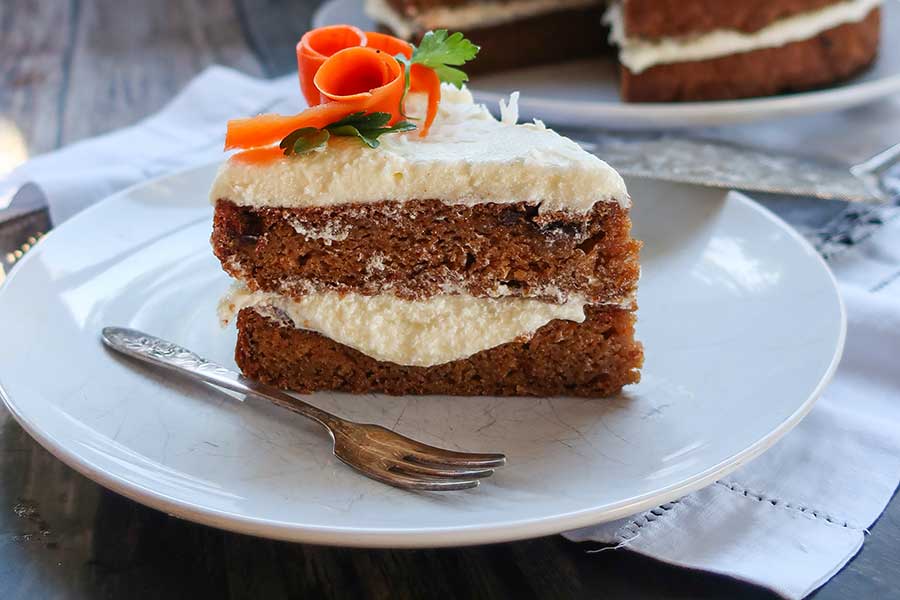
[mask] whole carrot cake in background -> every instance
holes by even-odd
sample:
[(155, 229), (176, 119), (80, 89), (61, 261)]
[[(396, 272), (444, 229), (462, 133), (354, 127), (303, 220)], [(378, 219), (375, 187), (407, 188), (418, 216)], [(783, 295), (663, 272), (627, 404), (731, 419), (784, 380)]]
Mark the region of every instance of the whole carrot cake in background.
[(820, 87), (843, 80), (867, 67), (876, 58), (880, 36), (880, 0), (738, 0), (731, 2), (716, 0), (624, 0), (613, 4), (604, 19), (611, 25), (611, 39), (620, 49), (622, 97), (631, 102), (727, 99), (767, 95)]
[(364, 0), (367, 13), (384, 28), (413, 41), (426, 31), (440, 26), (460, 29), (486, 48), (492, 59), (479, 63), (488, 71), (598, 55), (605, 52), (607, 32), (621, 63), (621, 95), (626, 102), (694, 101), (741, 98), (804, 90), (835, 84), (863, 70), (873, 62), (879, 52), (881, 0), (560, 0)]
[[(238, 281), (219, 309), (225, 322), (237, 315), (237, 363), (246, 375), (296, 391), (333, 390), (398, 394), (605, 396), (637, 381), (644, 354), (634, 335), (639, 243), (630, 237), (629, 198), (623, 180), (610, 166), (538, 122), (518, 124), (515, 94), (498, 119), (472, 100), (458, 67), (478, 50), (460, 35), (429, 33), (415, 49), (387, 36), (333, 28), (312, 32), (297, 49), (309, 100), (317, 89), (321, 102), (298, 116), (267, 115), (230, 122), (227, 146), (243, 149), (223, 165), (210, 192), (215, 209), (212, 245), (225, 270)], [(319, 56), (336, 39), (362, 44)], [(308, 64), (317, 72), (309, 79)]]

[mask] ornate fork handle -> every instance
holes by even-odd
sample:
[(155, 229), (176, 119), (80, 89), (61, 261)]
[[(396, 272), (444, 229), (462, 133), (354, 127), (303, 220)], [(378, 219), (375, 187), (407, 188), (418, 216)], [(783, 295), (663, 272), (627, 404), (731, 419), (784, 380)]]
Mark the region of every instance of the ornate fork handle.
[(142, 361), (174, 371), (192, 378), (201, 380), (240, 393), (261, 396), (280, 406), (314, 420), (324, 426), (333, 436), (333, 431), (347, 425), (346, 421), (271, 386), (245, 378), (241, 375), (204, 358), (189, 350), (171, 342), (136, 330), (118, 327), (105, 327), (102, 332), (102, 341), (109, 347), (119, 352)]

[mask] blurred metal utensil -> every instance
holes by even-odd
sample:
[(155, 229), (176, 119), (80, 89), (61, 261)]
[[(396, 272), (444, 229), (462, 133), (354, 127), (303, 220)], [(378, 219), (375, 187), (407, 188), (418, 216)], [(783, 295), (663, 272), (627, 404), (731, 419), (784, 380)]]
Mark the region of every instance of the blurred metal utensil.
[(46, 198), (38, 186), (28, 183), (18, 190), (7, 208), (0, 210), (0, 283), (4, 280), (6, 275), (11, 269), (51, 228), (51, 223)]
[(590, 141), (576, 140), (583, 148), (599, 156), (623, 175), (715, 187), (855, 202), (885, 203), (898, 194), (897, 184), (886, 180), (886, 175), (900, 163), (900, 144), (852, 168), (791, 156), (757, 150), (723, 142), (666, 135), (627, 137), (603, 134)]
[(873, 195), (887, 200), (900, 198), (900, 142), (873, 157), (861, 163), (850, 168), (850, 172), (862, 181), (872, 191)]

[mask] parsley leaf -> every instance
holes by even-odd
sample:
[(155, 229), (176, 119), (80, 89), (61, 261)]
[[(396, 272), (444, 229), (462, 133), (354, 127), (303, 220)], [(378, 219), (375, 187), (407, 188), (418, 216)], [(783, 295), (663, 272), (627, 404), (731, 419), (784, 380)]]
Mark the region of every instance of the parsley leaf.
[(388, 133), (408, 131), (416, 129), (416, 126), (406, 121), (401, 121), (390, 127), (379, 128), (375, 129), (361, 129), (352, 125), (346, 125), (327, 129), (332, 135), (352, 137), (357, 137), (365, 144), (371, 148), (377, 148), (380, 144), (378, 137), (384, 134)]
[(283, 149), (284, 155), (288, 156), (292, 154), (302, 154), (324, 146), (330, 138), (330, 132), (326, 129), (319, 129), (312, 127), (307, 127), (293, 131), (284, 138), (278, 146)]
[(371, 113), (367, 114), (361, 111), (349, 115), (338, 121), (327, 126), (328, 129), (346, 126), (352, 126), (361, 129), (374, 129), (381, 128), (389, 122), (391, 117), (390, 113), (381, 112)]
[(386, 126), (392, 117), (389, 113), (379, 112), (366, 114), (362, 112), (356, 112), (326, 127), (327, 131), (336, 136), (357, 137), (370, 148), (375, 148), (379, 146), (378, 138), (382, 135), (389, 133), (408, 131), (415, 129), (415, 125), (406, 121), (401, 121), (391, 126)]
[(286, 156), (293, 154), (302, 154), (324, 146), (332, 136), (345, 137), (356, 137), (370, 148), (377, 148), (380, 144), (378, 138), (382, 135), (389, 133), (402, 132), (416, 129), (415, 125), (406, 121), (401, 121), (391, 126), (386, 126), (391, 118), (391, 114), (382, 112), (370, 113), (358, 112), (349, 115), (321, 129), (310, 127), (298, 129), (290, 133), (281, 141), (280, 145)]
[(474, 59), (481, 48), (464, 37), (462, 33), (458, 32), (449, 35), (446, 29), (426, 32), (419, 45), (414, 49), (410, 63), (418, 63), (434, 70), (442, 82), (450, 83), (459, 88), (469, 79), (466, 73), (456, 67)]

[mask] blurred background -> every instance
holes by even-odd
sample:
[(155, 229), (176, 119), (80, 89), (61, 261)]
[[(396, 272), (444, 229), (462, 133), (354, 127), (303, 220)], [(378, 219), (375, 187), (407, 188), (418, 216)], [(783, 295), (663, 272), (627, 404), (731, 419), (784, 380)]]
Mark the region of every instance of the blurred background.
[[(326, 548), (251, 538), (180, 521), (109, 492), (68, 468), (35, 443), (4, 410), (0, 413), (0, 598), (144, 597), (149, 598), (240, 597), (259, 598), (319, 596), (400, 598), (443, 597), (589, 598), (598, 597), (659, 598), (776, 598), (770, 591), (722, 577), (679, 569), (630, 553), (585, 554), (594, 547), (569, 543), (558, 536), (494, 546), (439, 550), (393, 551)], [(232, 67), (250, 75), (271, 78), (296, 70), (294, 47), (321, 1), (317, 0), (1, 0), (0, 5), (0, 179), (30, 157), (126, 126), (160, 109), (199, 72), (214, 63)], [(900, 509), (895, 501), (858, 557), (823, 590), (816, 598), (882, 597), (895, 590), (900, 574), (895, 556), (900, 539)], [(877, 225), (883, 214), (875, 209), (846, 210), (846, 204), (757, 196), (785, 216), (796, 215), (792, 222), (812, 238), (845, 237), (870, 221)], [(841, 140), (857, 150), (847, 161), (859, 161), (886, 147), (883, 142), (857, 131), (858, 137)], [(745, 139), (778, 140), (778, 123), (740, 129)], [(890, 115), (884, 103), (854, 109), (872, 115), (872, 131), (886, 127), (879, 114)], [(813, 141), (832, 133), (811, 119), (799, 129)], [(853, 121), (837, 113), (832, 126), (847, 129)], [(809, 147), (828, 155), (829, 144), (810, 142)], [(737, 130), (705, 131), (706, 135), (729, 137)], [(12, 197), (0, 189), (0, 210)], [(805, 212), (797, 209), (814, 205), (825, 209)], [(18, 343), (4, 338), (0, 331), (0, 344)]]
[(320, 0), (3, 0), (0, 4), (0, 178), (27, 157), (121, 127), (159, 109), (196, 74), (211, 64), (223, 64), (255, 76), (272, 77), (296, 70), (294, 47)]

